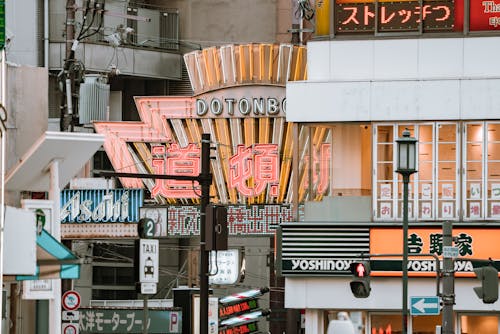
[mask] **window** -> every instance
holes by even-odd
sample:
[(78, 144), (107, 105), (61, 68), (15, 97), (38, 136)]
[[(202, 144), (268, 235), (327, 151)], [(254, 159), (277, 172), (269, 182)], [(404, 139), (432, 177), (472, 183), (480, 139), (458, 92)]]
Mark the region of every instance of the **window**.
[(458, 176), (459, 158), (457, 147), (459, 147), (458, 124), (452, 123), (424, 123), (419, 124), (375, 125), (374, 140), (375, 171), (374, 186), (377, 190), (374, 198), (374, 219), (388, 221), (401, 219), (403, 214), (403, 184), (401, 175), (395, 172), (397, 155), (396, 139), (401, 136), (405, 128), (409, 129), (412, 135), (418, 139), (417, 145), (418, 153), (417, 159), (418, 173), (413, 174), (410, 178), (408, 200), (409, 219), (426, 220), (436, 220), (459, 219), (459, 191), (460, 185)]
[(497, 315), (490, 316), (482, 315), (460, 315), (459, 322), (459, 333), (464, 334), (474, 333), (491, 334), (498, 334), (499, 319)]
[(472, 122), (465, 124), (464, 163), (464, 201), (463, 206), (465, 211), (464, 215), (464, 219), (474, 220), (475, 219), (496, 219), (500, 218), (500, 123), (496, 122)]

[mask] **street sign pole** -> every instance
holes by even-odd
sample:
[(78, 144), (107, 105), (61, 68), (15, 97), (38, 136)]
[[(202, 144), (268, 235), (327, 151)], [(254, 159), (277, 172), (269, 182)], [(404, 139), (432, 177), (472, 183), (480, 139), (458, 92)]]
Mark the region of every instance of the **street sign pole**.
[[(455, 301), (454, 286), (454, 261), (452, 257), (444, 255), (443, 260), (443, 292), (442, 299), (443, 303), (442, 322), (442, 334), (454, 334), (453, 307)], [(451, 221), (445, 221), (443, 224), (443, 247), (451, 247), (453, 238), (452, 235), (452, 225)]]

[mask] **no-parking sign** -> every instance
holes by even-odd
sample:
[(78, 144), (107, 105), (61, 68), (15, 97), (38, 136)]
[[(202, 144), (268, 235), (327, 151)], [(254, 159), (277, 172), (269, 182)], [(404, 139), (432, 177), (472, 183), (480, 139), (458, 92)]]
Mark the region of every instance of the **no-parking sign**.
[(62, 297), (62, 305), (65, 310), (72, 311), (77, 310), (80, 306), (81, 298), (78, 292), (73, 290), (69, 290), (64, 293)]
[(62, 328), (62, 334), (78, 334), (79, 332), (78, 328), (78, 324), (67, 323), (63, 323)]

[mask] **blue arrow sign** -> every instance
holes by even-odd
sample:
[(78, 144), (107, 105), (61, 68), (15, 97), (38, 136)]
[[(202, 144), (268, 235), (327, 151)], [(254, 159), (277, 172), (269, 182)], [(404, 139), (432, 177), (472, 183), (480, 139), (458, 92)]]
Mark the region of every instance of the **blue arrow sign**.
[(439, 297), (435, 296), (423, 296), (421, 297), (410, 297), (410, 301), (411, 305), (410, 313), (413, 315), (440, 315), (440, 302)]

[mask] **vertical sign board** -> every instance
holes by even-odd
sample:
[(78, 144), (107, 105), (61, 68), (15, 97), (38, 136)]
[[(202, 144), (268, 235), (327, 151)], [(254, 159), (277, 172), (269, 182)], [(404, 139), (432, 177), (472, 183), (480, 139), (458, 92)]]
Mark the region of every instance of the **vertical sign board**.
[(159, 271), (159, 239), (140, 239), (139, 246), (139, 281), (142, 283), (158, 283)]
[[(40, 229), (44, 229), (51, 234), (53, 234), (55, 230), (55, 224), (56, 220), (53, 216), (54, 212), (53, 208), (54, 202), (50, 200), (22, 200), (21, 203), (22, 208), (34, 211), (39, 216), (43, 211), (43, 218), (41, 217), (37, 223)], [(23, 299), (51, 299), (55, 298), (53, 286), (54, 284), (54, 280), (49, 279), (47, 280), (28, 280), (23, 282)]]

